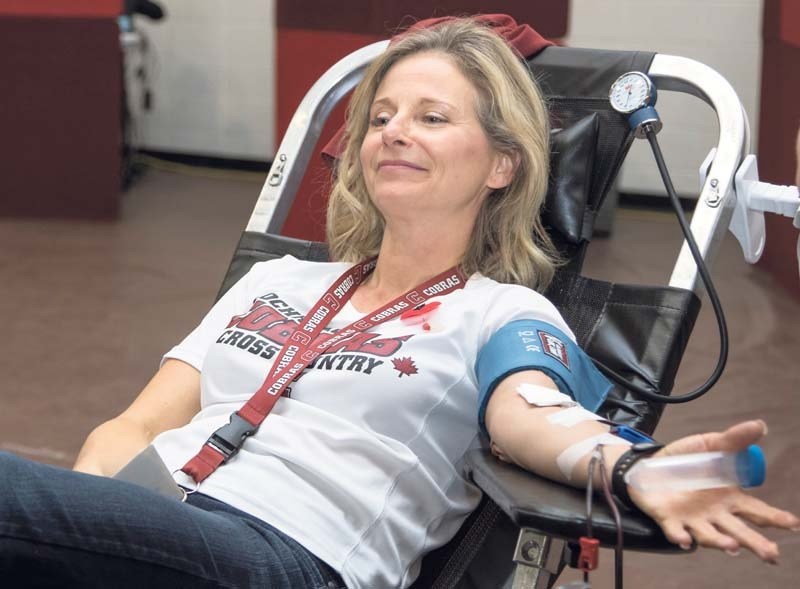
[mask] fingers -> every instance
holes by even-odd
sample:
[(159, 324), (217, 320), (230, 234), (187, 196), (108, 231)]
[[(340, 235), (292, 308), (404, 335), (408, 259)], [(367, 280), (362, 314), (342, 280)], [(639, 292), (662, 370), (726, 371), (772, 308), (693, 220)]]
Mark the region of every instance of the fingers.
[(732, 537), (720, 531), (708, 521), (704, 520), (694, 520), (696, 521), (687, 522), (686, 526), (693, 537), (701, 545), (731, 552), (736, 552), (739, 548), (739, 542)]
[(701, 434), (706, 451), (716, 451), (737, 452), (746, 449), (748, 446), (757, 442), (767, 433), (767, 425), (761, 420), (752, 420), (737, 424), (720, 433), (713, 433)]
[(752, 420), (737, 424), (718, 434), (708, 434), (704, 435), (705, 441), (709, 451), (738, 451), (747, 448), (748, 446), (757, 442), (767, 433), (767, 427), (765, 422), (761, 420)]
[(765, 422), (761, 420), (751, 420), (734, 425), (723, 432), (717, 432), (693, 435), (679, 439), (665, 447), (661, 454), (668, 455), (714, 451), (724, 451), (737, 452), (760, 440), (767, 432), (767, 428)]
[(779, 550), (777, 545), (749, 526), (749, 524), (790, 529), (798, 529), (800, 522), (797, 517), (790, 513), (773, 507), (760, 500), (736, 490), (705, 491), (706, 506), (697, 502), (702, 498), (696, 495), (691, 515), (681, 508), (682, 513), (660, 519), (660, 524), (667, 538), (685, 549), (689, 549), (693, 540), (701, 545), (723, 550), (733, 555), (738, 554), (740, 547), (749, 550), (766, 562), (777, 564)]
[(734, 514), (746, 519), (756, 525), (763, 527), (775, 527), (796, 530), (800, 527), (800, 519), (790, 512), (775, 508), (764, 502), (752, 496), (743, 494), (733, 510)]
[(748, 526), (739, 518), (729, 513), (725, 513), (714, 519), (714, 525), (720, 533), (734, 540), (741, 546), (750, 550), (763, 560), (776, 565), (779, 554), (779, 550), (777, 544), (769, 540), (759, 533)]
[(684, 523), (676, 519), (666, 520), (661, 525), (666, 537), (672, 542), (678, 545), (685, 550), (689, 549), (694, 541), (701, 545), (722, 550), (733, 556), (738, 555), (740, 547), (748, 549), (755, 553), (758, 557), (765, 561), (776, 564), (779, 554), (778, 546), (748, 526), (737, 517), (728, 513), (724, 513), (714, 518), (713, 522), (700, 519)]
[(688, 550), (691, 548), (693, 541), (691, 534), (686, 530), (682, 522), (676, 519), (670, 519), (662, 522), (661, 523), (662, 530), (669, 541), (680, 546), (683, 550)]

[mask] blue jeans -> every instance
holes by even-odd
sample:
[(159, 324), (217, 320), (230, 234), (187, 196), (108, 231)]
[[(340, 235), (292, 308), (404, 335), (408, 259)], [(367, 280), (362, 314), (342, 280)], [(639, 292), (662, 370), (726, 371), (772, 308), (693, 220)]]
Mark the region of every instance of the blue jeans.
[(0, 452), (0, 584), (9, 587), (78, 587), (153, 588), (158, 587), (310, 589), (339, 589), (345, 586), (338, 574), (294, 541), (264, 522), (207, 496), (192, 494), (186, 503), (159, 495), (136, 485), (107, 478), (88, 475), (33, 462)]

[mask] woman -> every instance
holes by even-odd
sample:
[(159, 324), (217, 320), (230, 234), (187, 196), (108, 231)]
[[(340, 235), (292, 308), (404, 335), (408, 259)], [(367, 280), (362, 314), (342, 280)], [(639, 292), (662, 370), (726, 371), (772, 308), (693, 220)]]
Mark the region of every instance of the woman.
[[(56, 586), (112, 574), (115, 585), (148, 586), (175, 584), (269, 587), (405, 587), (413, 583), (421, 555), (448, 540), (479, 500), (479, 491), (463, 477), (458, 464), (484, 425), (497, 455), (556, 480), (586, 486), (589, 440), (606, 440), (609, 468), (627, 449), (626, 441), (608, 438), (607, 427), (589, 418), (569, 429), (552, 418), (571, 395), (595, 410), (608, 386), (571, 342), (571, 333), (551, 304), (529, 287), (544, 288), (554, 272), (550, 244), (538, 222), (531, 237), (528, 213), (541, 207), (547, 173), (548, 129), (545, 109), (522, 64), (496, 35), (470, 21), (460, 21), (403, 37), (372, 65), (351, 100), (347, 142), (329, 207), (329, 240), (336, 263), (316, 264), (286, 258), (257, 265), (215, 305), (197, 329), (166, 355), (163, 365), (129, 409), (90, 434), (74, 468), (82, 473), (69, 473), (4, 457), (2, 497), (0, 567), (5, 579), (53, 578)], [(777, 559), (777, 547), (745, 524), (798, 527), (800, 520), (732, 489), (697, 494), (631, 495), (634, 502), (659, 522), (671, 540), (684, 546), (694, 541), (729, 550), (747, 547), (766, 560)], [(182, 485), (200, 488), (184, 503), (108, 478), (151, 442)], [(663, 454), (744, 447), (764, 434), (762, 422), (747, 422), (722, 433), (683, 439), (660, 450)], [(265, 421), (235, 452), (219, 434), (233, 412), (251, 424), (266, 405), (246, 403), (256, 389), (277, 401)], [(544, 335), (539, 346), (526, 344), (533, 360), (503, 373), (494, 364), (529, 327)], [(281, 396), (294, 368), (308, 366)], [(558, 368), (568, 361), (576, 379)]]

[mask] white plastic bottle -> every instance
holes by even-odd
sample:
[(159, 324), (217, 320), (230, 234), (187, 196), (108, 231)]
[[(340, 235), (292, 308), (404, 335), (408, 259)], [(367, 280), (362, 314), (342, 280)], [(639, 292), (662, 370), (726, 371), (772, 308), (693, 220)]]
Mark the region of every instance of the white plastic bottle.
[(642, 459), (632, 466), (624, 478), (625, 482), (640, 491), (685, 491), (730, 486), (752, 487), (762, 485), (766, 472), (765, 458), (759, 446), (751, 445), (748, 449), (737, 453), (719, 452), (700, 453)]

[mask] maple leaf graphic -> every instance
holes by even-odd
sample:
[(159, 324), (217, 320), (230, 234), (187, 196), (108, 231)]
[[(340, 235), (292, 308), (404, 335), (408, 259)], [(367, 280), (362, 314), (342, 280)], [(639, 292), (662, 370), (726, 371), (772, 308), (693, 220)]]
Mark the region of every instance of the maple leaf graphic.
[(399, 371), (399, 378), (405, 375), (409, 375), (418, 373), (417, 367), (416, 367), (412, 358), (408, 357), (393, 359), (392, 363), (395, 369)]

